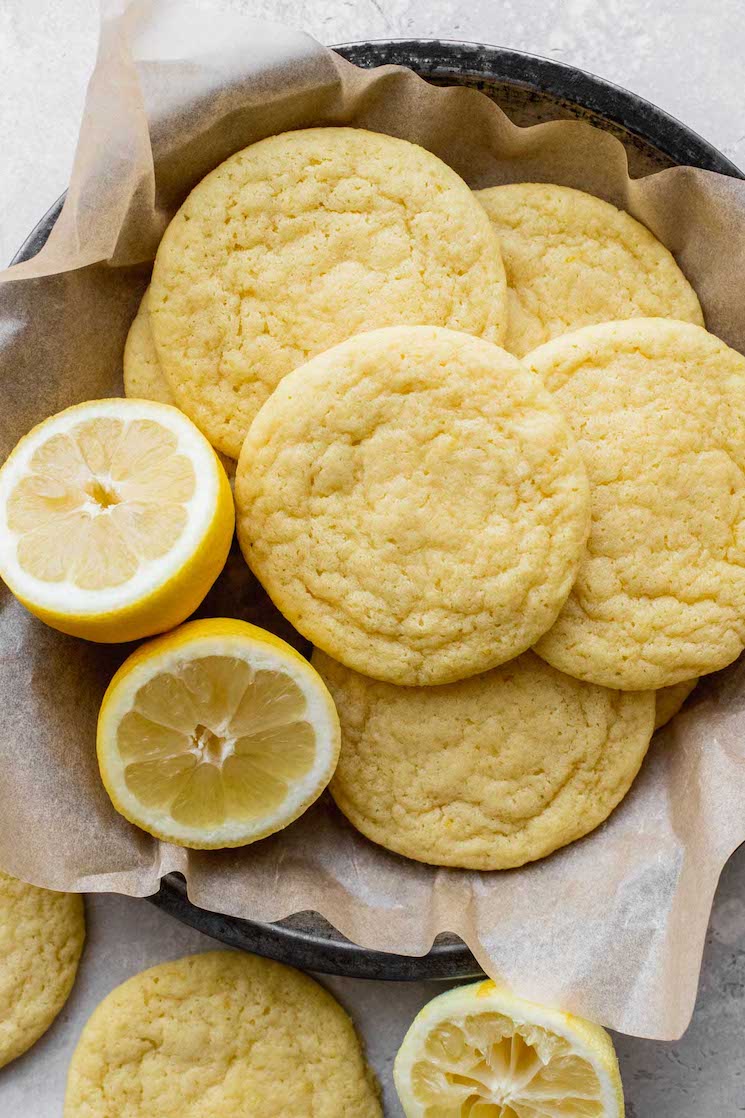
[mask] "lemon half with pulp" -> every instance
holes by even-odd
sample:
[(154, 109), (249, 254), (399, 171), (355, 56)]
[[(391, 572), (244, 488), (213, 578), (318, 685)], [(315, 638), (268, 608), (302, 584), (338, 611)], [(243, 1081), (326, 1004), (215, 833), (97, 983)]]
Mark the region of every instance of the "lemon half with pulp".
[(193, 848), (235, 847), (247, 844), (279, 830), (297, 818), (324, 790), (336, 767), (340, 745), (339, 721), (331, 695), (310, 663), (285, 642), (263, 630), (240, 620), (210, 619), (191, 622), (140, 647), (118, 670), (104, 696), (98, 721), (97, 750), (102, 780), (116, 809), (130, 821), (158, 838)]
[(621, 1081), (613, 1045), (604, 1029), (580, 1018), (521, 999), (490, 980), (449, 990), (426, 1005), (413, 1022), (396, 1057), (393, 1078), (407, 1118), (623, 1118), (624, 1107)]
[(199, 605), (224, 565), (234, 532), (234, 507), (228, 479), (211, 446), (190, 420), (175, 407), (141, 400), (109, 399), (78, 404), (42, 422), (20, 441), (0, 470), (0, 574), (14, 595), (36, 616), (58, 630), (95, 641), (116, 642), (133, 640), (169, 629), (184, 620)]

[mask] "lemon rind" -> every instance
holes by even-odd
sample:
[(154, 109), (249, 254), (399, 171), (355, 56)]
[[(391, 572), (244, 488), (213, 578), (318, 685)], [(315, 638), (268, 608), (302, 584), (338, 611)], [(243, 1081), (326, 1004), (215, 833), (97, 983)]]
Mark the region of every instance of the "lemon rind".
[[(341, 733), (335, 705), (324, 683), (307, 660), (281, 639), (247, 622), (221, 618), (193, 621), (142, 646), (122, 666), (111, 681), (102, 701), (97, 730), (97, 754), (102, 780), (114, 807), (127, 820), (160, 840), (195, 849), (217, 849), (244, 846), (279, 831), (301, 816), (326, 788), (337, 764), (341, 742)], [(265, 669), (287, 673), (301, 689), (308, 704), (308, 718), (316, 732), (316, 761), (305, 778), (292, 784), (289, 794), (278, 811), (268, 820), (259, 820), (255, 824), (227, 823), (208, 831), (203, 828), (180, 825), (165, 811), (144, 810), (135, 796), (127, 790), (123, 777), (124, 765), (118, 757), (115, 744), (116, 729), (123, 715), (130, 709), (135, 692), (154, 675), (181, 659), (186, 649), (192, 656), (237, 655), (258, 670)]]
[(569, 1042), (574, 1052), (592, 1066), (598, 1077), (602, 1092), (603, 1118), (624, 1118), (623, 1092), (617, 1060), (611, 1039), (602, 1027), (574, 1015), (521, 998), (491, 980), (457, 987), (433, 998), (416, 1016), (405, 1036), (394, 1061), (393, 1078), (406, 1118), (422, 1118), (426, 1107), (414, 1096), (411, 1086), (411, 1073), (415, 1062), (423, 1053), (423, 1039), (441, 1022), (456, 1020), (477, 1013), (496, 1012), (516, 1022), (534, 1024), (556, 1034)]

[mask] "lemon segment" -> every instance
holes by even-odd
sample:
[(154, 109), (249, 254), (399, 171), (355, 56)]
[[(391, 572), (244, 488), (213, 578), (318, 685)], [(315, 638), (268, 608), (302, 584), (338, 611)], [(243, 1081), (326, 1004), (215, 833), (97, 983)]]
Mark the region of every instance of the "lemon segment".
[(454, 989), (433, 999), (415, 1018), (397, 1055), (394, 1067), (394, 1081), (407, 1118), (624, 1118), (623, 1093), (617, 1061), (610, 1037), (602, 1028), (580, 1018), (518, 998), (490, 980)]
[(115, 642), (133, 640), (169, 629), (183, 621), (199, 605), (224, 565), (233, 535), (234, 509), (229, 483), (210, 445), (192, 423), (174, 407), (146, 401), (113, 399), (85, 402), (49, 418), (22, 439), (0, 470), (0, 574), (10, 589), (29, 610), (55, 629), (96, 641)]
[(331, 778), (339, 756), (340, 730), (335, 705), (320, 677), (304, 658), (279, 638), (245, 622), (227, 619), (193, 621), (141, 647), (119, 668), (104, 697), (98, 721), (97, 748), (102, 780), (116, 809), (131, 822), (159, 838), (198, 849), (245, 845), (280, 829), (298, 817), (319, 796)]

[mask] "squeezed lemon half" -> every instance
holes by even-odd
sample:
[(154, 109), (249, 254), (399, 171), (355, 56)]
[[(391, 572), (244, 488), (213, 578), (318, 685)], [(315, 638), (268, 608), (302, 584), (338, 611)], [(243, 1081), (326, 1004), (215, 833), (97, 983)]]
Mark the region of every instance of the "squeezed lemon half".
[(224, 619), (193, 621), (140, 647), (118, 670), (104, 696), (98, 721), (97, 750), (102, 780), (116, 809), (130, 821), (160, 839), (195, 848), (233, 847), (247, 844), (281, 829), (299, 816), (324, 790), (336, 767), (340, 745), (339, 721), (334, 703), (319, 675), (300, 654), (274, 635), (242, 621)]
[(190, 420), (174, 407), (142, 400), (111, 399), (79, 404), (45, 420), (20, 441), (0, 470), (0, 574), (16, 597), (33, 613), (55, 629), (92, 640), (110, 642), (128, 641), (161, 632), (180, 623), (199, 605), (225, 563), (234, 529), (234, 509), (229, 482), (211, 446)]
[(624, 1104), (618, 1064), (610, 1038), (604, 1029), (580, 1018), (521, 999), (491, 981), (456, 988), (433, 999), (415, 1018), (397, 1055), (394, 1067), (395, 1084), (407, 1118), (623, 1118)]

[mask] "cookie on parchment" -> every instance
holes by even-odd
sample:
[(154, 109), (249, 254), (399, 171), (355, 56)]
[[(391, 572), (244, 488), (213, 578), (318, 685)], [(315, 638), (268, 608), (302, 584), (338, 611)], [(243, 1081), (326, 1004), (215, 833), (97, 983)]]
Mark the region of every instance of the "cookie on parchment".
[(572, 426), (590, 477), (593, 519), (588, 548), (570, 597), (552, 629), (536, 643), (536, 651), (558, 669), (590, 682), (630, 690), (666, 687), (723, 668), (739, 656), (745, 644), (745, 358), (699, 326), (655, 317), (591, 326), (548, 342), (528, 356), (525, 362), (543, 378)]
[(698, 297), (668, 250), (643, 224), (604, 200), (569, 187), (538, 183), (520, 183), (489, 188), (475, 192), (498, 233), (508, 284), (508, 330), (504, 346), (519, 357), (554, 337), (593, 323), (656, 315), (704, 324)]
[(666, 725), (681, 709), (698, 682), (698, 678), (676, 684), (669, 687), (663, 688), (656, 692), (656, 705), (655, 730), (659, 729)]
[(342, 741), (340, 761), (330, 787), (336, 803), (357, 829), (375, 842), (404, 856), (430, 864), (484, 870), (512, 868), (545, 856), (593, 830), (606, 819), (627, 792), (644, 758), (653, 730), (655, 705), (653, 692), (619, 692), (584, 683), (559, 673), (530, 652), (489, 672), (439, 688), (399, 687), (365, 678), (316, 650), (312, 660), (332, 694), (341, 719)]
[(151, 325), (161, 365), (179, 404), (219, 451), (236, 458), (253, 417), (283, 376), (316, 354), (360, 331), (402, 323), (443, 325), (500, 342), (505, 329), (506, 288), (497, 238), (482, 207), (457, 173), (428, 151), (404, 140), (359, 129), (330, 127), (293, 131), (265, 139), (233, 155), (196, 186), (170, 224), (157, 251), (150, 292)]
[(123, 374), (125, 395), (130, 398), (140, 398), (177, 406), (175, 398), (161, 368), (150, 325), (149, 308), (149, 286), (143, 296), (136, 315), (129, 329), (123, 356)]
[(352, 1022), (337, 1001), (310, 977), (282, 964), (237, 951), (213, 951), (157, 965), (119, 985), (98, 1006), (84, 1028), (70, 1065), (63, 1118), (208, 1118), (310, 1118), (383, 1118), (377, 1090), (366, 1064)]
[(300, 633), (340, 661), (368, 675), (400, 684), (439, 684), (475, 674), (520, 654), (551, 626), (571, 588), (584, 551), (589, 518), (588, 480), (575, 442), (552, 394), (515, 358), (489, 342), (439, 327), (394, 327), (359, 335), (325, 352), (285, 378), (259, 412), (245, 440), (236, 476), (237, 535), (247, 561), (279, 609)]
[[(129, 398), (140, 398), (179, 407), (163, 373), (155, 346), (150, 325), (149, 304), (149, 286), (143, 296), (137, 313), (128, 333), (123, 356), (123, 375), (125, 395)], [(218, 456), (229, 478), (234, 478), (236, 461), (218, 452)]]
[(85, 925), (83, 901), (81, 895), (56, 892), (34, 887), (0, 872), (0, 1067), (5, 1065), (26, 1051), (45, 1033), (64, 1005), (73, 986), (85, 937)]

